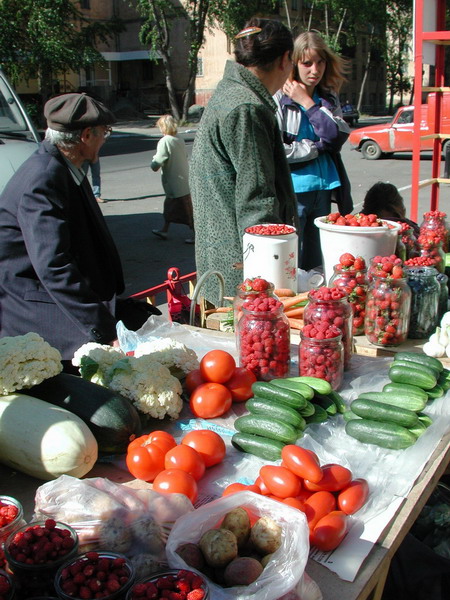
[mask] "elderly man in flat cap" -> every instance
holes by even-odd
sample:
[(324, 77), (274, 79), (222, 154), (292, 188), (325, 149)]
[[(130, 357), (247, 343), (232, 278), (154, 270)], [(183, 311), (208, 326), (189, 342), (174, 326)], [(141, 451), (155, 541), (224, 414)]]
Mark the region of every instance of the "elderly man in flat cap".
[(87, 179), (83, 163), (97, 161), (100, 149), (112, 131), (110, 125), (116, 121), (112, 112), (103, 104), (84, 94), (70, 93), (49, 99), (44, 109), (48, 127), (45, 138), (39, 149), (24, 163), (11, 179), (0, 197), (0, 337), (36, 332), (60, 351), (68, 369), (75, 350), (88, 341), (104, 344), (115, 344), (116, 334), (115, 299), (124, 289), (122, 269), (118, 253)]

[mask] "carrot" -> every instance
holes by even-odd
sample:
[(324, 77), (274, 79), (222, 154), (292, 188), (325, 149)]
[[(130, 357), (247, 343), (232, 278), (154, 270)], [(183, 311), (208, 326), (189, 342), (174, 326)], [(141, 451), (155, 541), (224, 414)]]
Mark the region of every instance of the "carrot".
[(300, 330), (302, 329), (304, 325), (304, 321), (300, 319), (289, 317), (288, 316), (289, 323), (291, 328), (294, 329)]
[(285, 311), (290, 308), (301, 302), (305, 302), (308, 298), (308, 293), (310, 292), (306, 292), (295, 295), (294, 297), (280, 298), (280, 300), (283, 304), (284, 308)]
[(290, 289), (286, 288), (277, 288), (279, 289), (274, 289), (274, 294), (279, 297), (292, 297), (296, 295), (295, 292)]
[(297, 308), (292, 308), (288, 310), (285, 310), (285, 313), (287, 317), (291, 317), (295, 318), (302, 317), (304, 313), (304, 307), (299, 307)]

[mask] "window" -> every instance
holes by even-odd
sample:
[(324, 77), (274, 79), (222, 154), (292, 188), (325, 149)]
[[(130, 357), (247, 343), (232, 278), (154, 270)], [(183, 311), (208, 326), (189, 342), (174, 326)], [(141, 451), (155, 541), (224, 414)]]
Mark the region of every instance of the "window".
[(142, 62), (142, 79), (145, 81), (151, 81), (154, 79), (153, 70), (153, 62), (149, 60), (145, 60), (143, 61)]
[(204, 76), (203, 67), (203, 59), (200, 57), (198, 57), (197, 60), (197, 77), (201, 77)]

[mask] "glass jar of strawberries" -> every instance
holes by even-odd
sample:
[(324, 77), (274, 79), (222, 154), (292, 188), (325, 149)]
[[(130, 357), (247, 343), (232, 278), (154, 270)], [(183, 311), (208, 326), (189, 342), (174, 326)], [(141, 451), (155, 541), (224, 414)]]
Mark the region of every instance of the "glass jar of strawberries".
[(344, 366), (344, 348), (342, 342), (342, 335), (341, 330), (334, 325), (330, 325), (328, 321), (325, 320), (304, 326), (300, 333), (299, 356), (299, 372), (300, 376), (311, 376), (327, 380), (335, 391), (342, 385)]
[(248, 278), (242, 283), (237, 286), (236, 290), (236, 294), (233, 300), (233, 306), (234, 324), (235, 330), (239, 320), (242, 315), (242, 305), (247, 298), (266, 297), (274, 297), (274, 284), (260, 277), (256, 277), (254, 278)]
[(376, 262), (372, 261), (370, 270), (372, 278), (368, 290), (366, 303), (365, 334), (368, 341), (378, 346), (398, 346), (406, 340), (408, 333), (411, 305), (411, 291), (407, 283), (405, 270), (400, 263), (393, 264), (390, 257), (375, 257), (382, 260)]
[(412, 227), (407, 223), (400, 223), (401, 227), (400, 231), (401, 239), (405, 247), (406, 251), (406, 256), (405, 260), (408, 260), (412, 258), (420, 255), (420, 250), (418, 242), (416, 236)]
[(304, 313), (304, 325), (313, 324), (319, 321), (326, 321), (330, 325), (334, 325), (341, 331), (344, 350), (344, 369), (349, 368), (350, 361), (352, 350), (352, 329), (353, 313), (352, 308), (348, 301), (347, 294), (341, 289), (334, 287), (328, 287), (324, 286), (313, 290), (308, 295), (308, 303), (305, 308)]
[(353, 318), (352, 335), (362, 335), (364, 331), (365, 305), (368, 285), (366, 262), (363, 257), (354, 257), (349, 253), (341, 255), (338, 264), (334, 266), (334, 273), (330, 279), (329, 286), (341, 289), (346, 293), (353, 312)]
[(446, 213), (438, 210), (433, 210), (424, 213), (422, 222), (420, 226), (420, 235), (431, 235), (438, 238), (442, 243), (444, 253), (449, 252), (449, 229), (446, 220)]
[(446, 256), (443, 247), (443, 242), (438, 235), (430, 232), (419, 234), (418, 240), (420, 251), (420, 256), (432, 260), (434, 264), (433, 265), (439, 272), (443, 273), (445, 269)]
[(282, 378), (288, 376), (290, 364), (290, 328), (288, 320), (283, 311), (283, 304), (276, 298), (272, 296), (265, 297), (258, 296), (246, 298), (242, 305), (242, 315), (238, 322), (236, 331), (240, 365), (252, 371), (258, 380), (268, 381), (274, 378)]

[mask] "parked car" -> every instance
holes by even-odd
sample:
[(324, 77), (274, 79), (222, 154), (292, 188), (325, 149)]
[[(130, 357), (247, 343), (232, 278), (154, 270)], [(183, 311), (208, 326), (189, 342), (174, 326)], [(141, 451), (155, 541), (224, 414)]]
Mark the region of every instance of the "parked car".
[(0, 69), (0, 190), (0, 194), (12, 175), (25, 160), (37, 149), (40, 139), (38, 132), (27, 113), (20, 99), (13, 89), (2, 70)]
[(357, 125), (359, 118), (359, 112), (356, 107), (348, 102), (346, 102), (342, 107), (343, 119), (351, 126)]
[[(376, 160), (383, 156), (398, 152), (412, 152), (414, 128), (417, 123), (416, 111), (414, 106), (408, 105), (399, 108), (390, 122), (357, 129), (351, 132), (349, 139), (352, 149), (360, 151), (363, 157), (369, 160)], [(434, 108), (436, 93), (430, 93), (427, 98), (427, 103), (420, 106), (421, 151), (433, 149), (435, 128), (434, 123)], [(450, 135), (450, 93), (443, 93), (441, 122), (439, 134)], [(442, 153), (445, 155), (450, 139), (442, 143)]]

